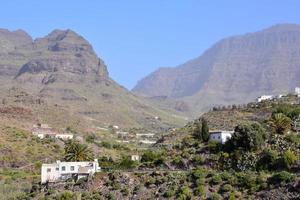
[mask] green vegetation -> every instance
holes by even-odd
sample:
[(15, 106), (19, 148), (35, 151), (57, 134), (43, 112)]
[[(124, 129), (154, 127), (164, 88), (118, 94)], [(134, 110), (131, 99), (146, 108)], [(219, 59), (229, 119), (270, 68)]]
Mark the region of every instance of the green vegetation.
[(86, 161), (90, 160), (91, 161), (93, 160), (93, 156), (91, 151), (88, 147), (87, 145), (81, 144), (78, 141), (74, 140), (69, 140), (65, 142), (65, 155), (64, 159), (67, 161)]

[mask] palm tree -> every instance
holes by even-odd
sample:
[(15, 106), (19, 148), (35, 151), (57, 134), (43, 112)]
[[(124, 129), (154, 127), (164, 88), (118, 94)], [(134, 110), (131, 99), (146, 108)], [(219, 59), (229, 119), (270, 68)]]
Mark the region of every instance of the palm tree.
[(272, 128), (274, 132), (275, 133), (284, 135), (282, 134), (284, 134), (291, 129), (291, 125), (292, 123), (291, 119), (282, 113), (277, 113), (273, 115), (272, 116), (270, 120), (270, 125)]
[(64, 151), (65, 149), (65, 155), (64, 159), (67, 161), (89, 161), (93, 159), (92, 153), (90, 149), (89, 149), (87, 145), (81, 144), (78, 141), (74, 140), (70, 140), (65, 142), (65, 146)]

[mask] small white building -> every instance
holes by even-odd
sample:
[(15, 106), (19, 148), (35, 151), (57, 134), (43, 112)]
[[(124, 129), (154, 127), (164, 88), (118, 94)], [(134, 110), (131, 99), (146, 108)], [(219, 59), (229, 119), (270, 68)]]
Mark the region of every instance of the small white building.
[(300, 96), (300, 87), (296, 87), (295, 89), (295, 93), (299, 98)]
[(95, 173), (101, 171), (101, 168), (99, 167), (98, 160), (96, 159), (92, 162), (66, 162), (56, 161), (56, 163), (48, 164), (42, 164), (41, 171), (41, 183), (54, 182), (58, 182), (67, 180), (68, 178), (75, 177), (78, 179), (91, 176)]
[(139, 143), (144, 144), (155, 144), (156, 142), (157, 141), (147, 140), (139, 140)]
[(131, 160), (134, 161), (139, 161), (140, 160), (140, 156), (138, 155), (131, 155)]
[(55, 138), (64, 140), (68, 140), (71, 139), (69, 140), (73, 139), (74, 135), (73, 137), (73, 134), (69, 134), (65, 133), (63, 134), (57, 134), (56, 133)]
[(273, 98), (273, 96), (271, 95), (263, 95), (257, 98), (257, 102), (261, 102), (267, 100), (272, 100)]
[(148, 138), (152, 137), (151, 138), (155, 136), (155, 134), (153, 133), (140, 133), (136, 134), (136, 137), (150, 137)]
[(211, 131), (209, 132), (210, 134), (209, 139), (210, 141), (214, 141), (218, 142), (222, 144), (225, 144), (227, 140), (228, 142), (229, 138), (230, 140), (234, 131)]
[(73, 134), (69, 133), (60, 133), (51, 128), (49, 125), (45, 124), (42, 124), (38, 125), (33, 125), (32, 134), (40, 138), (41, 139), (45, 139), (43, 138), (47, 137), (53, 138), (60, 139), (64, 140), (73, 139)]
[(113, 125), (113, 128), (118, 130), (119, 128), (119, 126), (115, 125)]

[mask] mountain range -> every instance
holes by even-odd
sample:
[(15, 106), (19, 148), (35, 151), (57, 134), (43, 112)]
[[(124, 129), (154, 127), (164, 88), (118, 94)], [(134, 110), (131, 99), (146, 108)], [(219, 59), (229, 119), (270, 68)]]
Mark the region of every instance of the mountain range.
[(139, 81), (132, 91), (145, 96), (159, 103), (174, 108), (174, 102), (181, 102), (185, 112), (193, 116), (197, 116), (202, 112), (218, 105), (235, 104), (239, 104), (246, 103), (253, 100), (257, 97), (264, 94), (278, 94), (292, 92), (294, 88), (300, 85), (300, 26), (295, 24), (279, 24), (257, 32), (227, 38), (220, 40), (198, 57), (176, 67), (161, 68)]
[(0, 91), (2, 103), (1, 107), (25, 107), (29, 109), (34, 116), (35, 121), (39, 122), (48, 123), (58, 127), (84, 127), (88, 129), (89, 127), (116, 125), (123, 127), (144, 127), (151, 128), (172, 126), (178, 124), (182, 124), (183, 118), (176, 115), (176, 113), (170, 110), (158, 108), (148, 100), (133, 94), (110, 78), (107, 67), (102, 59), (98, 57), (89, 42), (72, 30), (54, 30), (45, 37), (34, 39), (23, 30), (11, 31), (4, 29), (0, 29)]

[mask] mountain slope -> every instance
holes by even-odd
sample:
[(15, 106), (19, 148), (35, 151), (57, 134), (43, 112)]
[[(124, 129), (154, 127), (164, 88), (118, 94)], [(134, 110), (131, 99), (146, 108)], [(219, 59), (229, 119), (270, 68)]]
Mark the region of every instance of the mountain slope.
[[(109, 76), (107, 68), (103, 61), (97, 56), (92, 47), (83, 37), (71, 30), (54, 30), (45, 37), (34, 40), (23, 31), (19, 31), (11, 32), (3, 29), (0, 33), (0, 44), (2, 48), (0, 54), (1, 58), (3, 58), (0, 62), (0, 79), (2, 84), (0, 90), (3, 106), (25, 106), (33, 112), (37, 121), (47, 122), (56, 126), (67, 127), (68, 125), (86, 127), (106, 126), (114, 124), (124, 127), (140, 126), (150, 128), (166, 127), (175, 125), (177, 123), (181, 124), (182, 118), (175, 116), (170, 110), (158, 108), (147, 100), (132, 94), (114, 81)], [(154, 120), (155, 116), (159, 116), (162, 121)], [(13, 90), (14, 96), (10, 96)]]
[(272, 94), (285, 93), (300, 85), (300, 26), (291, 24), (280, 24), (258, 32), (227, 38), (218, 42), (206, 51), (199, 57), (177, 67), (160, 69), (141, 80), (132, 91), (148, 96), (166, 96), (183, 100), (191, 107), (195, 114), (207, 109), (216, 104), (223, 104), (244, 103), (252, 100), (256, 97), (263, 94)]

